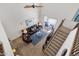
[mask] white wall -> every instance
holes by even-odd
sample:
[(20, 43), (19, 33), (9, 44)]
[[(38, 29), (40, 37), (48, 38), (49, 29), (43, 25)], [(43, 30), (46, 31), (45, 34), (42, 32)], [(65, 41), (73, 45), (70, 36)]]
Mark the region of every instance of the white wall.
[(4, 29), (0, 21), (0, 41), (3, 45), (4, 53), (5, 56), (13, 56), (14, 55), (11, 47), (9, 41), (7, 37)]
[(27, 9), (29, 8), (24, 9), (24, 6), (27, 4), (15, 3), (17, 4), (13, 3), (3, 3), (5, 4), (0, 4), (0, 21), (2, 21), (2, 23), (6, 32), (9, 39), (12, 40), (21, 35), (21, 31), (20, 33), (21, 28), (19, 28), (23, 26), (21, 25), (25, 26), (24, 21), (30, 18), (34, 18), (36, 21), (38, 18), (38, 12), (37, 8), (31, 8)]
[(47, 16), (55, 18), (59, 20), (63, 19), (64, 18), (71, 20), (73, 16), (76, 12), (79, 7), (79, 4), (77, 3), (68, 3), (70, 4), (66, 3), (45, 3), (41, 5), (45, 6), (42, 8), (41, 16), (44, 17), (42, 16)]
[(60, 21), (65, 18), (68, 20), (71, 20), (76, 11), (79, 7), (79, 4), (57, 4), (53, 3), (47, 4), (49, 3), (45, 4), (47, 3), (41, 5), (45, 6), (39, 9), (40, 8), (28, 8), (24, 9), (24, 6), (27, 4), (15, 3), (17, 4), (13, 3), (9, 3), (11, 4), (5, 3), (4, 4), (0, 4), (0, 21), (2, 21), (3, 25), (8, 37), (10, 40), (14, 39), (20, 35), (21, 34), (20, 30), (21, 30), (20, 26), (21, 28), (23, 24), (23, 27), (25, 27), (24, 20), (28, 19), (33, 17), (34, 18), (37, 20), (39, 16), (40, 20), (43, 20), (43, 16), (46, 16), (51, 17), (57, 19), (59, 23), (58, 24), (59, 26)]
[(46, 16), (53, 18), (58, 20), (57, 27), (55, 28), (57, 28), (61, 21), (61, 20), (65, 18), (67, 20), (72, 20), (73, 17), (79, 7), (79, 4), (77, 3), (43, 3), (45, 4), (41, 4), (45, 7), (41, 8), (42, 13), (41, 11), (40, 16), (41, 20), (43, 20), (43, 17)]

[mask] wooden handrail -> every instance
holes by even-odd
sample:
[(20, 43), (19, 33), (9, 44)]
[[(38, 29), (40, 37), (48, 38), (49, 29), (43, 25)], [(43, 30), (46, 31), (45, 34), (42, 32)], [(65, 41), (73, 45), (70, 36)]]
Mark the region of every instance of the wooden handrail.
[(77, 23), (75, 27), (73, 29), (77, 28), (78, 26), (79, 28), (79, 23)]

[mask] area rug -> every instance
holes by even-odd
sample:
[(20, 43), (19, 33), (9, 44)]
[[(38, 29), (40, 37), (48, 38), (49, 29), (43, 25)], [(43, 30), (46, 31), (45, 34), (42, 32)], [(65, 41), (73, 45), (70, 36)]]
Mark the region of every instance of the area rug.
[(41, 41), (41, 40), (48, 34), (42, 30), (40, 30), (31, 36), (33, 46), (34, 45), (35, 45)]

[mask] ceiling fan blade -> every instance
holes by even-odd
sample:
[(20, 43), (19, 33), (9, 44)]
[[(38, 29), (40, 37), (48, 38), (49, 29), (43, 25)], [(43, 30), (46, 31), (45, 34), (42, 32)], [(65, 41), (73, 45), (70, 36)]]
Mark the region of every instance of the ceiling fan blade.
[(42, 6), (36, 6), (35, 4), (35, 7), (44, 7)]
[(23, 8), (32, 8), (32, 6), (26, 6)]

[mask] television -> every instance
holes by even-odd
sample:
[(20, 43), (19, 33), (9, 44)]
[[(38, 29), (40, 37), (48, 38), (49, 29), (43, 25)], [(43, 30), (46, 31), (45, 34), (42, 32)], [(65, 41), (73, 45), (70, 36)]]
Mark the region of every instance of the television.
[(33, 19), (28, 19), (24, 21), (26, 22), (25, 23), (27, 28), (32, 26), (36, 24), (35, 20)]

